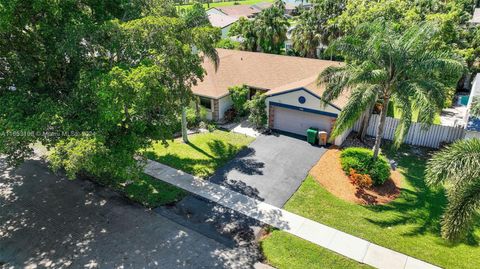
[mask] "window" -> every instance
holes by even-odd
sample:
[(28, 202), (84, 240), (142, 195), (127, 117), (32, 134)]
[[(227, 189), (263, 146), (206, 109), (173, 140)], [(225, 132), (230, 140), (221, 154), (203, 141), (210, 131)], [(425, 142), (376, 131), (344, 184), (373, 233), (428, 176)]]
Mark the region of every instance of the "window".
[(211, 99), (209, 98), (204, 97), (200, 97), (200, 105), (208, 109), (211, 109)]

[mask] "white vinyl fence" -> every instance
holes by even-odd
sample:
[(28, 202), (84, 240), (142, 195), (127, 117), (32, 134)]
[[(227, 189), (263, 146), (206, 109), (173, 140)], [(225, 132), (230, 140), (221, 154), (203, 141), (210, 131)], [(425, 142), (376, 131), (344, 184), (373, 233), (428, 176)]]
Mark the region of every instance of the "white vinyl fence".
[[(412, 123), (408, 133), (403, 141), (406, 144), (422, 146), (434, 148), (439, 148), (440, 144), (445, 142), (450, 143), (460, 139), (463, 139), (465, 135), (465, 130), (461, 127), (454, 127), (438, 125), (434, 124), (427, 127), (419, 123)], [(386, 119), (383, 138), (389, 140), (393, 140), (396, 129), (399, 123), (398, 119), (387, 117)], [(376, 136), (376, 131), (380, 117), (378, 114), (373, 114), (370, 120), (366, 135), (373, 136)], [(353, 131), (360, 131), (361, 121), (359, 121), (354, 125)]]

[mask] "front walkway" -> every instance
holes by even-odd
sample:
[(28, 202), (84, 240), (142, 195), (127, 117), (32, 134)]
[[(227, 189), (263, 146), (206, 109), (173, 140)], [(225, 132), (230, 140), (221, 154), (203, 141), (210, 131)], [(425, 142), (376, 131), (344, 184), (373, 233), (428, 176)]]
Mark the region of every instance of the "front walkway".
[(201, 179), (159, 163), (149, 160), (144, 170), (145, 173), (156, 178), (183, 189), (241, 213), (245, 215), (282, 230), (352, 259), (369, 265), (377, 268), (386, 269), (432, 269), (437, 267), (419, 260), (374, 244), (362, 239), (348, 234), (276, 207), (241, 194), (219, 185)]

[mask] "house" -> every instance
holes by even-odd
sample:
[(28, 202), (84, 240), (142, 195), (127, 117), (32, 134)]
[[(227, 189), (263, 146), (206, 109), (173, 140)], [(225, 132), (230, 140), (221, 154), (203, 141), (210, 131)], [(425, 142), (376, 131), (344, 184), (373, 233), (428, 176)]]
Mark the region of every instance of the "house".
[(215, 7), (207, 10), (207, 15), (214, 14), (225, 15), (236, 18), (238, 19), (242, 17), (249, 18), (254, 18), (257, 14), (261, 12), (262, 11), (250, 5), (230, 5), (232, 6), (227, 6)]
[(474, 98), (480, 98), (480, 73), (478, 73), (473, 81), (472, 87), (468, 101), (467, 108), (465, 116), (465, 138), (480, 138), (480, 118), (475, 117), (471, 115), (470, 114), (470, 110)]
[(472, 19), (469, 22), (472, 24), (476, 24), (476, 25), (480, 24), (480, 8), (475, 8), (474, 11)]
[(210, 13), (209, 15), (208, 13), (208, 18), (212, 26), (217, 27), (221, 29), (221, 36), (222, 38), (226, 38), (228, 37), (228, 33), (232, 25), (237, 21), (238, 21), (238, 18), (230, 16), (223, 14), (214, 13)]
[[(266, 101), (269, 127), (276, 130), (305, 136), (308, 127), (313, 127), (330, 132), (341, 110), (346, 105), (348, 98), (347, 94), (330, 103), (322, 103), (321, 96), (324, 90), (323, 86), (317, 86), (316, 79), (319, 73), (330, 66), (338, 66), (342, 63), (331, 61), (242, 51), (218, 49), (220, 61), (217, 71), (210, 60), (205, 60), (203, 66), (207, 73), (203, 80), (192, 88), (193, 93), (200, 98), (200, 102), (208, 111), (208, 118), (217, 121), (222, 121), (227, 110), (233, 106), (228, 89), (233, 86), (244, 85), (249, 87), (251, 96), (259, 92), (267, 95)], [(341, 144), (348, 133), (336, 139), (336, 144)]]

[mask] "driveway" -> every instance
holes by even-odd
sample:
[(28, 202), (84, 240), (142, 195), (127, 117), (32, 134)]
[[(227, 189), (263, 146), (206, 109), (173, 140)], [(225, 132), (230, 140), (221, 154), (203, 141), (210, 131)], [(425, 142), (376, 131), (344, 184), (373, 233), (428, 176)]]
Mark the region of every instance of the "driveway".
[(294, 193), (298, 188), (306, 177), (310, 169), (317, 163), (321, 156), (325, 153), (326, 149), (322, 147), (312, 146), (304, 140), (280, 134), (272, 135), (261, 135), (244, 150), (239, 153), (236, 158), (227, 163), (224, 167), (220, 168), (210, 179), (214, 183), (221, 184), (246, 195), (261, 200), (278, 207), (282, 207)]
[(40, 160), (30, 160), (17, 169), (6, 169), (0, 157), (0, 268), (186, 268), (251, 268), (258, 257), (252, 257), (252, 252), (240, 246), (229, 246), (215, 239), (215, 236), (207, 236), (189, 228), (176, 221), (132, 203), (112, 191), (85, 180), (70, 181), (54, 174)]

